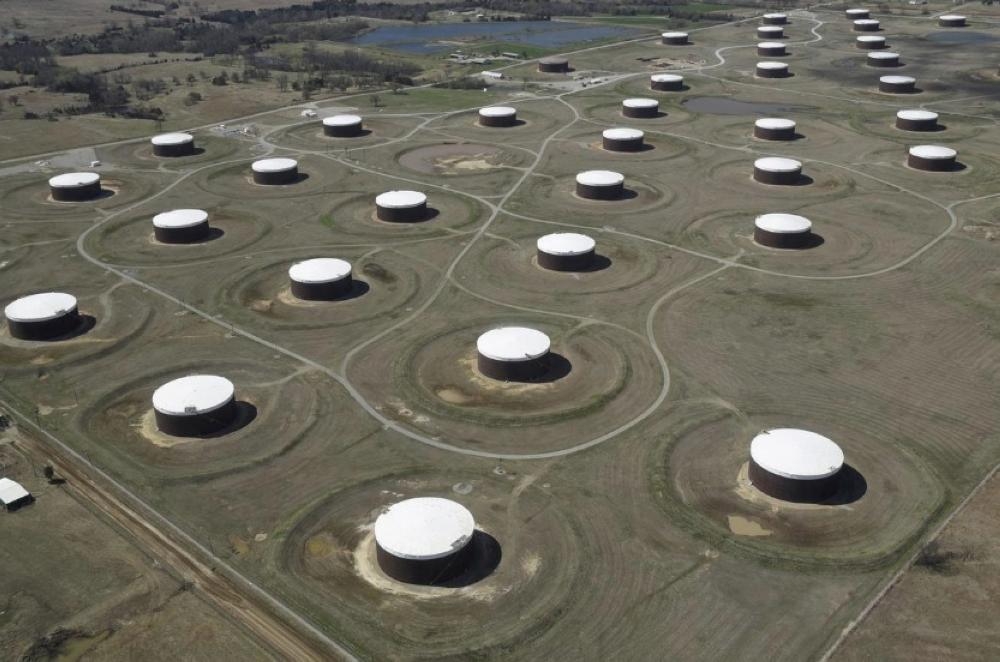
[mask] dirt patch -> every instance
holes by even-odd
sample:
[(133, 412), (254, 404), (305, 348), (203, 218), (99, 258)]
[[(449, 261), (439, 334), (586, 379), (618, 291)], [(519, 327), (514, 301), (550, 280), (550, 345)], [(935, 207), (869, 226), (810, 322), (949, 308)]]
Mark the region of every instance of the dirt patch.
[(401, 166), (421, 173), (451, 175), (476, 174), (504, 167), (504, 153), (500, 148), (481, 144), (447, 144), (422, 147), (408, 151), (401, 155), (398, 160)]
[(162, 448), (169, 448), (191, 443), (197, 438), (189, 437), (178, 437), (164, 434), (156, 427), (155, 412), (150, 408), (142, 417), (137, 430), (140, 436), (155, 445)]
[(761, 537), (771, 535), (771, 531), (763, 527), (755, 521), (736, 515), (731, 515), (727, 517), (730, 531), (735, 534), (740, 536)]

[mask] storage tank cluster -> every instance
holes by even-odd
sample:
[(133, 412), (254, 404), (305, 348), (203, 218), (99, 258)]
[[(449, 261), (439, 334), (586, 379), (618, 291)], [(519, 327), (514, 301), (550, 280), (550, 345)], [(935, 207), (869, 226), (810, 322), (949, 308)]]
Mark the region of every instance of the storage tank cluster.
[(544, 73), (567, 73), (569, 70), (569, 62), (567, 58), (561, 57), (544, 57), (539, 59), (537, 65), (538, 71)]
[(918, 145), (909, 148), (907, 163), (911, 168), (927, 171), (950, 171), (957, 168), (957, 150), (948, 147), (936, 145)]
[(15, 338), (25, 340), (48, 340), (65, 335), (77, 328), (81, 321), (76, 298), (72, 295), (60, 292), (43, 292), (18, 298), (5, 307), (4, 314), (10, 334)]
[(753, 179), (761, 183), (772, 185), (793, 185), (800, 182), (802, 174), (802, 163), (796, 160), (782, 157), (764, 157), (758, 159), (754, 162)]
[(324, 135), (331, 137), (344, 138), (361, 136), (363, 132), (363, 121), (360, 116), (352, 114), (337, 114), (323, 119), (322, 122)]
[(687, 32), (677, 31), (670, 31), (661, 33), (661, 42), (665, 45), (686, 45), (690, 43), (689, 39), (689, 35)]
[(332, 301), (348, 295), (353, 288), (352, 267), (349, 262), (336, 258), (312, 258), (293, 264), (288, 271), (291, 292), (298, 299), (308, 301)]
[(576, 272), (585, 271), (593, 265), (595, 257), (596, 241), (589, 236), (577, 233), (554, 233), (542, 236), (536, 242), (536, 259), (539, 266), (549, 270), (565, 272)]
[(92, 200), (99, 197), (102, 192), (100, 174), (91, 172), (75, 172), (54, 176), (48, 180), (51, 198), (56, 201), (63, 202), (78, 202)]
[(880, 76), (878, 88), (880, 92), (894, 94), (911, 94), (916, 92), (916, 79), (910, 76), (894, 75)]
[(518, 122), (516, 108), (508, 106), (494, 106), (481, 108), (478, 112), (478, 122), (481, 126), (498, 128), (515, 126)]
[(152, 147), (154, 155), (160, 157), (178, 157), (192, 155), (195, 151), (195, 145), (193, 136), (187, 133), (177, 132), (154, 136), (151, 140)]
[(283, 158), (268, 158), (254, 161), (251, 166), (254, 183), (260, 185), (288, 185), (296, 182), (299, 178), (298, 163), (295, 159)]
[(856, 38), (856, 47), (865, 50), (876, 50), (886, 48), (887, 44), (886, 38), (882, 36), (870, 35), (863, 35)]
[(650, 89), (657, 91), (680, 91), (684, 89), (684, 76), (677, 74), (662, 73), (650, 75)]
[(210, 230), (208, 220), (209, 216), (206, 211), (198, 209), (177, 209), (157, 214), (153, 218), (154, 236), (158, 242), (172, 244), (187, 244), (201, 241), (208, 237)]
[(788, 64), (774, 61), (761, 61), (757, 63), (755, 68), (756, 76), (760, 78), (784, 78), (789, 76), (790, 72)]
[(901, 130), (912, 131), (935, 131), (939, 129), (938, 121), (939, 117), (938, 113), (921, 109), (906, 109), (897, 112), (895, 126)]
[(757, 216), (754, 222), (754, 242), (771, 248), (786, 249), (799, 249), (808, 247), (812, 237), (812, 224), (810, 220), (800, 215), (781, 213), (771, 213)]
[(755, 121), (754, 126), (754, 137), (765, 140), (782, 141), (792, 140), (797, 137), (796, 130), (796, 124), (793, 120), (781, 118), (762, 118)]
[(507, 326), (493, 329), (480, 335), (477, 340), (477, 365), (479, 372), (488, 377), (500, 381), (529, 382), (544, 376), (549, 366), (550, 339), (545, 333), (531, 328), (516, 326)]
[(428, 217), (427, 196), (422, 192), (406, 190), (395, 190), (382, 193), (375, 198), (377, 218), (383, 222), (408, 223), (423, 221)]
[(605, 170), (590, 170), (576, 174), (576, 194), (581, 198), (596, 200), (618, 200), (624, 195), (624, 176), (617, 172)]
[(613, 128), (602, 131), (602, 146), (604, 150), (618, 152), (634, 152), (642, 150), (645, 146), (644, 141), (644, 132), (638, 129), (626, 128)]
[(624, 117), (645, 119), (658, 117), (659, 113), (659, 103), (656, 99), (642, 98), (623, 99), (621, 113)]
[(866, 62), (869, 66), (876, 67), (897, 67), (901, 66), (899, 53), (885, 51), (876, 51), (867, 54), (866, 58)]
[(475, 533), (475, 520), (470, 511), (456, 501), (435, 497), (417, 497), (395, 503), (378, 516), (374, 525), (377, 564), (386, 575), (401, 582), (424, 585), (442, 584), (454, 579), (467, 571), (475, 560), (475, 547), (472, 543)]
[(780, 42), (766, 41), (757, 43), (757, 55), (763, 57), (779, 57), (787, 55), (786, 45)]
[(778, 428), (765, 431), (755, 436), (751, 442), (748, 475), (751, 484), (765, 494), (780, 500), (801, 503), (817, 503), (829, 499), (837, 493), (840, 487), (841, 472), (844, 465), (844, 455), (842, 449), (832, 440), (811, 431), (788, 428)]
[(215, 433), (233, 424), (236, 419), (238, 411), (235, 398), (235, 387), (229, 379), (217, 375), (197, 374), (174, 379), (158, 387), (151, 396), (157, 428), (162, 432), (174, 436), (202, 436)]

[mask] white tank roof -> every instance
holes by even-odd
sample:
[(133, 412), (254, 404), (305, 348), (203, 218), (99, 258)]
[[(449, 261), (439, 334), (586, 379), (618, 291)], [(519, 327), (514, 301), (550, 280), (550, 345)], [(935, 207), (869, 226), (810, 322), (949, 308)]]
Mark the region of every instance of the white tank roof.
[(919, 109), (907, 109), (898, 111), (896, 115), (898, 118), (906, 120), (918, 120), (923, 121), (936, 120), (939, 118), (939, 114), (935, 112)]
[(293, 264), (288, 271), (289, 277), (296, 282), (310, 284), (317, 284), (335, 282), (351, 276), (352, 270), (351, 263), (337, 258), (314, 258)]
[(768, 472), (787, 478), (801, 480), (813, 480), (825, 478), (839, 472), (844, 462), (844, 453), (835, 442), (821, 435), (805, 430), (786, 428), (779, 428), (762, 432), (753, 439), (751, 445), (751, 457), (755, 463)]
[(912, 77), (908, 76), (894, 75), (888, 75), (880, 77), (880, 82), (891, 84), (896, 84), (915, 83), (916, 79)]
[(417, 207), (426, 203), (427, 197), (424, 193), (406, 190), (399, 190), (397, 191), (389, 191), (378, 195), (375, 200), (377, 206), (385, 208), (397, 209), (401, 209)]
[[(659, 74), (654, 74), (649, 78), (654, 82), (683, 82), (684, 78), (683, 75), (664, 73)], [(651, 99), (643, 99), (643, 101), (656, 101)]]
[(479, 115), (485, 117), (508, 117), (516, 115), (516, 108), (508, 106), (492, 106), (479, 109)]
[(785, 44), (778, 42), (768, 41), (758, 42), (757, 47), (760, 48), (768, 48), (766, 49), (775, 48), (785, 48)]
[(477, 341), (477, 350), (479, 354), (496, 361), (517, 362), (536, 359), (547, 354), (550, 349), (550, 339), (546, 334), (538, 330), (524, 327), (512, 326), (493, 329), (480, 335)]
[(260, 173), (271, 173), (288, 171), (297, 168), (297, 162), (295, 159), (283, 158), (272, 158), (264, 159), (253, 162), (252, 167), (252, 171)]
[(772, 19), (786, 19), (787, 15), (784, 13), (766, 13), (762, 16), (765, 18)]
[(164, 146), (171, 146), (185, 144), (193, 142), (193, 136), (187, 133), (177, 132), (172, 133), (167, 133), (154, 136), (151, 140), (152, 145)]
[(535, 243), (538, 250), (550, 255), (565, 256), (572, 256), (584, 254), (594, 250), (596, 243), (594, 239), (586, 235), (577, 233), (555, 233), (542, 236)]
[(755, 160), (754, 167), (761, 170), (772, 172), (795, 172), (801, 170), (802, 166), (801, 162), (793, 159), (778, 157), (766, 157)]
[[(634, 108), (658, 108), (659, 104), (658, 100), (647, 98), (629, 98), (622, 101), (623, 107)], [(654, 75), (653, 79), (659, 82), (669, 82), (658, 79)]]
[(49, 186), (56, 188), (78, 188), (91, 185), (99, 181), (101, 176), (97, 173), (85, 172), (75, 172), (58, 175), (53, 177), (48, 180)]
[(158, 214), (153, 217), (153, 223), (154, 227), (163, 228), (186, 228), (198, 225), (207, 221), (209, 215), (206, 211), (198, 209), (177, 209)]
[(765, 231), (778, 234), (797, 234), (809, 232), (811, 230), (812, 224), (810, 220), (802, 216), (784, 213), (770, 213), (757, 216), (755, 220), (755, 226)]
[(966, 16), (962, 15), (954, 14), (939, 15), (939, 19), (950, 20), (966, 20)]
[(550, 64), (563, 64), (568, 63), (568, 58), (559, 56), (547, 56), (539, 59), (539, 62)]
[(235, 388), (231, 381), (221, 376), (200, 374), (182, 377), (163, 384), (154, 391), (152, 398), (153, 407), (161, 413), (177, 416), (204, 414), (218, 409), (226, 405), (234, 398)]
[(28, 323), (37, 322), (43, 322), (61, 317), (77, 306), (77, 299), (70, 294), (55, 292), (33, 294), (19, 298), (7, 305), (4, 310), (5, 317), (11, 321)]
[(7, 505), (29, 496), (29, 492), (20, 484), (8, 478), (0, 478), (0, 502)]
[(762, 118), (755, 121), (755, 126), (765, 129), (772, 129), (776, 130), (785, 129), (794, 129), (796, 125), (795, 121), (789, 119), (779, 118)]
[(872, 52), (867, 54), (867, 58), (875, 60), (884, 59), (894, 59), (899, 58), (899, 54), (894, 52), (886, 51), (879, 51), (877, 52)]
[(879, 25), (879, 20), (875, 19), (866, 18), (862, 19), (858, 19), (853, 21), (853, 25), (862, 25), (860, 26), (869, 25)]
[(661, 37), (666, 38), (686, 38), (690, 35), (686, 32), (680, 31), (669, 31), (661, 33)]
[(933, 160), (954, 159), (957, 155), (957, 150), (948, 147), (936, 145), (918, 145), (909, 148), (909, 154), (919, 158)]
[(756, 63), (756, 67), (760, 69), (771, 70), (784, 70), (788, 69), (788, 65), (786, 63), (771, 61), (761, 61)]
[(781, 26), (774, 26), (766, 25), (757, 27), (757, 32), (763, 34), (779, 34), (783, 33), (784, 28)]
[(852, 8), (848, 9), (844, 12), (848, 15), (864, 15), (869, 13), (869, 9), (859, 8)]
[(887, 40), (884, 36), (868, 35), (857, 36), (856, 39), (857, 42), (866, 43), (883, 43)]
[(603, 131), (602, 133), (602, 137), (612, 140), (634, 140), (644, 138), (644, 132), (641, 130), (629, 128), (611, 128)]
[(621, 173), (605, 170), (590, 170), (578, 173), (576, 176), (576, 182), (582, 185), (602, 187), (605, 186), (616, 186), (624, 183), (624, 177)]
[(345, 126), (354, 126), (362, 123), (362, 119), (360, 116), (352, 114), (340, 114), (327, 117), (322, 120), (323, 125), (336, 127)]
[(462, 549), (471, 541), (475, 528), (475, 522), (471, 513), (462, 505), (448, 499), (433, 497), (419, 497), (405, 500), (392, 505), (377, 518), (374, 527), (374, 534), (377, 545), (395, 557), (416, 560), (430, 560), (447, 556)]

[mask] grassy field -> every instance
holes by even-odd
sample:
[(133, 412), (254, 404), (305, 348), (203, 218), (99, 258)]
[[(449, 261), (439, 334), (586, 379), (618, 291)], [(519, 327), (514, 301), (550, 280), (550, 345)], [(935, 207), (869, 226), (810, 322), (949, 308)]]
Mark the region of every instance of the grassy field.
[[(157, 159), (143, 137), (0, 171), (0, 304), (39, 289), (70, 291), (96, 323), (86, 333), (58, 342), (30, 344), (0, 329), (0, 399), (103, 468), (223, 560), (364, 660), (570, 659), (817, 660), (1000, 459), (997, 244), (997, 76), (978, 49), (948, 49), (926, 35), (938, 30), (925, 19), (885, 19), (887, 35), (922, 91), (907, 97), (880, 94), (842, 13), (795, 15), (788, 32), (790, 79), (757, 80), (752, 23), (693, 31), (693, 45), (674, 48), (651, 40), (572, 53), (573, 76), (547, 75), (524, 63), (489, 90), (413, 89), (317, 101), (317, 113), (359, 112), (368, 133), (356, 139), (331, 139), (296, 106), (261, 113), (249, 134), (196, 130), (197, 156)], [(831, 659), (903, 659), (921, 641), (942, 658), (989, 651), (997, 636), (988, 544), (973, 540), (995, 499), (995, 480), (941, 537), (948, 573), (916, 566)], [(406, 496), (451, 497), (466, 505), (502, 552), (493, 573), (461, 588), (413, 587), (390, 580), (375, 563), (372, 525), (380, 509)], [(757, 431), (776, 426), (804, 427), (828, 435), (843, 446), (850, 469), (834, 500), (799, 507), (767, 498), (746, 477), (748, 445)], [(221, 437), (177, 441), (155, 430), (149, 402), (156, 386), (190, 372), (213, 372), (234, 380), (247, 424)], [(18, 597), (0, 618), (5, 643), (16, 656), (53, 627), (73, 627), (81, 600), (104, 576), (39, 546), (5, 581), (38, 586), (33, 574), (54, 574), (74, 598), (44, 617)], [(561, 370), (544, 384), (503, 384), (475, 369), (476, 335), (499, 324), (525, 324), (548, 332)], [(287, 269), (298, 260), (321, 256), (348, 259), (358, 282), (349, 298), (325, 303), (299, 301), (290, 293)], [(600, 268), (579, 274), (545, 272), (535, 262), (535, 240), (544, 233), (569, 231), (595, 237)], [(231, 87), (178, 115), (177, 126), (207, 124), (288, 102), (275, 88)], [(770, 211), (810, 217), (817, 239), (807, 251), (775, 251), (753, 242), (753, 219)], [(151, 216), (173, 208), (205, 208), (216, 231), (209, 242), (167, 246), (152, 238)], [(50, 201), (46, 178), (83, 167), (96, 157), (108, 194), (96, 202), (67, 204)], [(393, 225), (374, 217), (374, 196), (395, 188), (424, 191), (432, 212), (425, 222)], [(587, 201), (573, 193), (576, 172), (600, 168), (623, 173), (627, 193), (617, 201)], [(929, 174), (905, 166), (905, 147), (927, 141), (957, 148), (962, 170)], [(767, 154), (800, 159), (806, 179), (799, 186), (766, 186), (751, 179), (753, 160)], [(301, 180), (278, 188), (253, 184), (249, 163), (265, 154), (298, 158)], [(4, 135), (23, 154), (49, 147), (81, 118)], [(916, 135), (893, 128), (895, 110), (919, 106), (940, 112), (943, 131)], [(798, 139), (773, 143), (752, 138), (753, 119), (774, 114), (796, 119)], [(600, 132), (615, 125), (642, 128), (647, 148), (634, 154), (605, 151)], [(63, 495), (45, 487), (35, 505), (9, 519), (41, 542), (35, 524)], [(233, 635), (221, 624), (187, 646), (193, 658), (210, 660)], [(478, 126), (478, 107), (514, 104), (520, 122), (505, 129)], [(622, 118), (621, 99), (654, 95), (662, 112), (650, 120)], [(957, 603), (928, 609), (928, 601), (950, 588), (981, 610), (959, 630)], [(144, 616), (151, 625), (190, 633), (195, 609)], [(684, 91), (652, 92), (650, 73), (683, 71)], [(126, 657), (125, 638), (114, 634), (93, 650)], [(108, 140), (143, 127), (105, 118)], [(55, 516), (50, 527), (75, 544), (84, 535)], [(79, 628), (92, 638), (110, 627), (98, 617)], [(152, 572), (115, 568), (121, 586)], [(151, 596), (169, 596), (176, 586), (146, 580)], [(267, 652), (233, 647), (234, 654), (254, 660)], [(172, 601), (199, 604), (197, 587)]]

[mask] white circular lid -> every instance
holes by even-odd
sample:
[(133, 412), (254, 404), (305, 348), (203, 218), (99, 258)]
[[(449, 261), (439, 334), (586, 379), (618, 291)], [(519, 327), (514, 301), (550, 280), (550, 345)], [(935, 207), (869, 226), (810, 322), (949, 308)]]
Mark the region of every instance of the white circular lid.
[(153, 217), (153, 223), (154, 227), (163, 228), (183, 228), (192, 227), (207, 221), (209, 215), (206, 211), (198, 209), (177, 209), (158, 214)]
[(899, 58), (899, 54), (894, 52), (886, 51), (878, 51), (878, 52), (867, 53), (867, 58), (875, 60), (882, 59), (895, 59)]
[(550, 349), (550, 338), (544, 333), (534, 329), (523, 327), (512, 326), (493, 329), (480, 335), (477, 341), (477, 353), (497, 361), (516, 362), (536, 359), (547, 354)]
[(291, 170), (297, 168), (297, 160), (289, 158), (269, 158), (253, 162), (252, 169), (255, 172), (264, 173), (281, 172)]
[(794, 129), (796, 125), (795, 121), (789, 119), (777, 118), (762, 118), (755, 121), (755, 126), (765, 129), (772, 129), (781, 130)]
[(802, 165), (799, 161), (792, 159), (780, 157), (766, 157), (755, 160), (754, 167), (765, 171), (776, 172), (793, 172), (801, 170)]
[(786, 63), (771, 61), (761, 61), (756, 64), (757, 69), (774, 70), (783, 70), (788, 69), (788, 65)]
[(30, 323), (35, 322), (42, 322), (58, 318), (77, 307), (77, 299), (69, 294), (57, 292), (47, 292), (34, 294), (19, 298), (7, 305), (4, 310), (5, 317), (10, 321)]
[(617, 172), (605, 170), (591, 170), (578, 173), (576, 176), (576, 182), (582, 185), (591, 186), (616, 186), (624, 183), (624, 175)]
[(751, 457), (755, 463), (768, 472), (791, 479), (810, 480), (825, 478), (839, 472), (844, 462), (844, 454), (840, 447), (833, 441), (821, 435), (805, 430), (786, 428), (779, 428), (765, 431), (757, 435), (751, 442)]
[(392, 505), (377, 518), (374, 527), (374, 536), (379, 547), (396, 557), (417, 560), (430, 560), (447, 556), (465, 547), (471, 541), (475, 528), (475, 521), (470, 511), (457, 502), (437, 497), (420, 497), (405, 500)]
[(586, 235), (577, 233), (555, 233), (542, 236), (536, 241), (536, 246), (539, 251), (552, 255), (567, 256), (581, 255), (594, 250), (596, 243), (594, 239)]
[(786, 45), (780, 42), (775, 42), (765, 41), (763, 42), (759, 42), (757, 45), (758, 48), (764, 48), (769, 49), (778, 48), (785, 49)]
[(92, 185), (100, 180), (100, 176), (98, 173), (86, 172), (75, 172), (58, 175), (53, 177), (48, 180), (49, 186), (57, 188), (77, 188)]
[(948, 147), (936, 145), (919, 145), (909, 148), (909, 154), (919, 158), (934, 160), (943, 159), (954, 159), (957, 155), (957, 150)]
[(666, 38), (686, 38), (690, 35), (686, 32), (680, 31), (669, 31), (661, 33), (661, 37)]
[(344, 260), (336, 258), (312, 258), (293, 264), (288, 271), (289, 277), (293, 280), (300, 283), (327, 283), (339, 281), (350, 276), (352, 272), (351, 264)]
[(898, 118), (906, 120), (920, 120), (922, 121), (937, 120), (940, 115), (936, 112), (919, 109), (908, 109), (899, 111), (895, 114)]
[(954, 14), (939, 15), (939, 19), (948, 20), (966, 20), (966, 16), (962, 15)]
[(878, 25), (880, 20), (874, 19), (866, 18), (864, 19), (858, 19), (853, 21), (854, 25)]
[(508, 106), (493, 106), (491, 107), (484, 107), (479, 110), (479, 115), (485, 117), (507, 117), (516, 115), (516, 108)]
[[(631, 98), (629, 99), (625, 99), (622, 103), (624, 107), (633, 108), (658, 108), (659, 103), (656, 99), (644, 98)], [(664, 82), (663, 80), (658, 82)]]
[(867, 35), (855, 37), (857, 42), (866, 43), (884, 43), (886, 40), (885, 36)]
[(758, 33), (771, 34), (776, 34), (783, 33), (784, 28), (781, 26), (774, 26), (766, 25), (757, 27)]
[(915, 83), (916, 79), (912, 77), (908, 76), (892, 75), (888, 75), (880, 77), (880, 82), (891, 84), (898, 84)]
[(568, 63), (568, 59), (564, 57), (554, 56), (549, 56), (540, 58), (539, 62), (547, 64), (564, 64)]
[(852, 8), (848, 9), (844, 12), (848, 15), (863, 15), (868, 14), (870, 10), (862, 8)]
[(382, 193), (377, 196), (375, 200), (377, 206), (385, 208), (400, 209), (417, 207), (426, 203), (427, 197), (424, 193), (406, 190), (395, 190)]
[(179, 145), (193, 142), (193, 136), (187, 133), (177, 132), (172, 133), (167, 133), (154, 136), (151, 140), (152, 145)]
[(644, 132), (641, 130), (629, 128), (611, 128), (603, 131), (602, 133), (602, 137), (612, 140), (634, 140), (644, 138)]
[(812, 224), (810, 220), (802, 216), (793, 214), (783, 213), (768, 213), (756, 217), (755, 222), (756, 227), (768, 232), (779, 234), (792, 234), (805, 233), (811, 230)]
[[(652, 82), (681, 82), (685, 79), (682, 75), (676, 74), (662, 73), (660, 74), (654, 74), (650, 77)], [(651, 99), (642, 99), (642, 101), (656, 101)]]
[(788, 16), (784, 13), (766, 13), (762, 16), (765, 18), (772, 19), (784, 19)]
[(154, 391), (152, 398), (153, 407), (161, 413), (178, 416), (202, 414), (216, 410), (226, 405), (233, 399), (235, 391), (233, 383), (224, 377), (213, 375), (191, 375), (172, 380), (162, 385)]
[(328, 126), (340, 127), (341, 126), (354, 126), (362, 123), (362, 119), (360, 116), (352, 114), (340, 114), (327, 117), (322, 120), (323, 125)]

